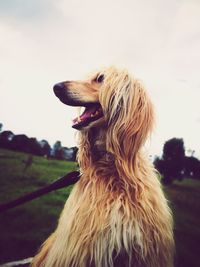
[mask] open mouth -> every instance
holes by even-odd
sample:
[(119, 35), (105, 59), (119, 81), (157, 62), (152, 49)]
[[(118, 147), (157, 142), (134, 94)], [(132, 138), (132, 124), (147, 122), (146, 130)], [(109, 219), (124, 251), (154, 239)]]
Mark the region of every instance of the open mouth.
[(81, 128), (86, 126), (102, 117), (103, 116), (103, 112), (100, 104), (98, 103), (92, 103), (85, 105), (85, 109), (83, 113), (79, 116), (77, 118), (73, 119), (73, 123), (72, 127), (76, 129), (81, 129)]

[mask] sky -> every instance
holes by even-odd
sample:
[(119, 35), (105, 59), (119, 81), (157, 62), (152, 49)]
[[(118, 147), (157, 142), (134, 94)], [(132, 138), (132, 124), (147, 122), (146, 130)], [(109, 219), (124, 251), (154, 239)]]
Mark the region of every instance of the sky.
[(37, 137), (38, 140), (45, 139), (49, 141), (51, 145), (57, 140), (61, 141), (63, 146), (71, 147), (76, 144), (75, 131), (71, 127), (71, 121), (77, 114), (76, 108), (65, 106), (54, 96), (52, 88), (55, 83), (66, 80), (78, 80), (83, 79), (91, 72), (102, 67), (115, 65), (121, 68), (126, 68), (137, 78), (141, 79), (145, 85), (153, 101), (156, 111), (156, 127), (146, 147), (151, 155), (161, 155), (164, 142), (174, 137), (183, 138), (186, 150), (190, 149), (195, 150), (195, 155), (200, 157), (200, 0), (194, 0), (139, 0), (104, 0), (100, 1), (94, 0), (0, 0), (0, 121), (4, 125), (3, 130), (11, 130), (16, 134), (25, 134), (31, 137)]

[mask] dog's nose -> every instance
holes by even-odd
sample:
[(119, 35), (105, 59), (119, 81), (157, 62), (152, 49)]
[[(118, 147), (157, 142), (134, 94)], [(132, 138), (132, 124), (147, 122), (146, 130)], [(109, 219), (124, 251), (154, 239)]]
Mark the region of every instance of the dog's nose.
[(54, 92), (57, 97), (59, 97), (63, 96), (65, 88), (65, 87), (64, 83), (57, 83), (59, 84), (55, 84), (53, 88)]

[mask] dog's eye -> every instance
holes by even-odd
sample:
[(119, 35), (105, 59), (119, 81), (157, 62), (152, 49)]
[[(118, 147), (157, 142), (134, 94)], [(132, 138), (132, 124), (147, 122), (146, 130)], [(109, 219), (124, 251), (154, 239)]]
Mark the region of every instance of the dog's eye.
[(99, 75), (95, 78), (95, 82), (99, 83), (103, 82), (104, 78), (104, 75), (102, 74), (100, 75)]

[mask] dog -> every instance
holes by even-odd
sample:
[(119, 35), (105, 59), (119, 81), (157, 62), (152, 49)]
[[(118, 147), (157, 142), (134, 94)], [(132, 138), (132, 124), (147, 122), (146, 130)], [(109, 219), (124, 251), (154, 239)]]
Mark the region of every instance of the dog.
[(79, 130), (79, 148), (77, 157), (82, 175), (80, 179), (74, 187), (64, 207), (56, 230), (47, 240), (33, 260), (32, 267), (161, 267), (172, 267), (174, 254), (173, 221), (172, 214), (162, 190), (158, 176), (152, 165), (141, 149), (153, 128), (154, 122), (154, 111), (152, 103), (141, 81), (131, 76), (127, 70), (110, 67), (98, 72), (84, 81), (65, 81), (54, 86), (54, 92), (61, 102), (67, 105), (85, 107), (84, 112), (73, 120), (73, 128)]

